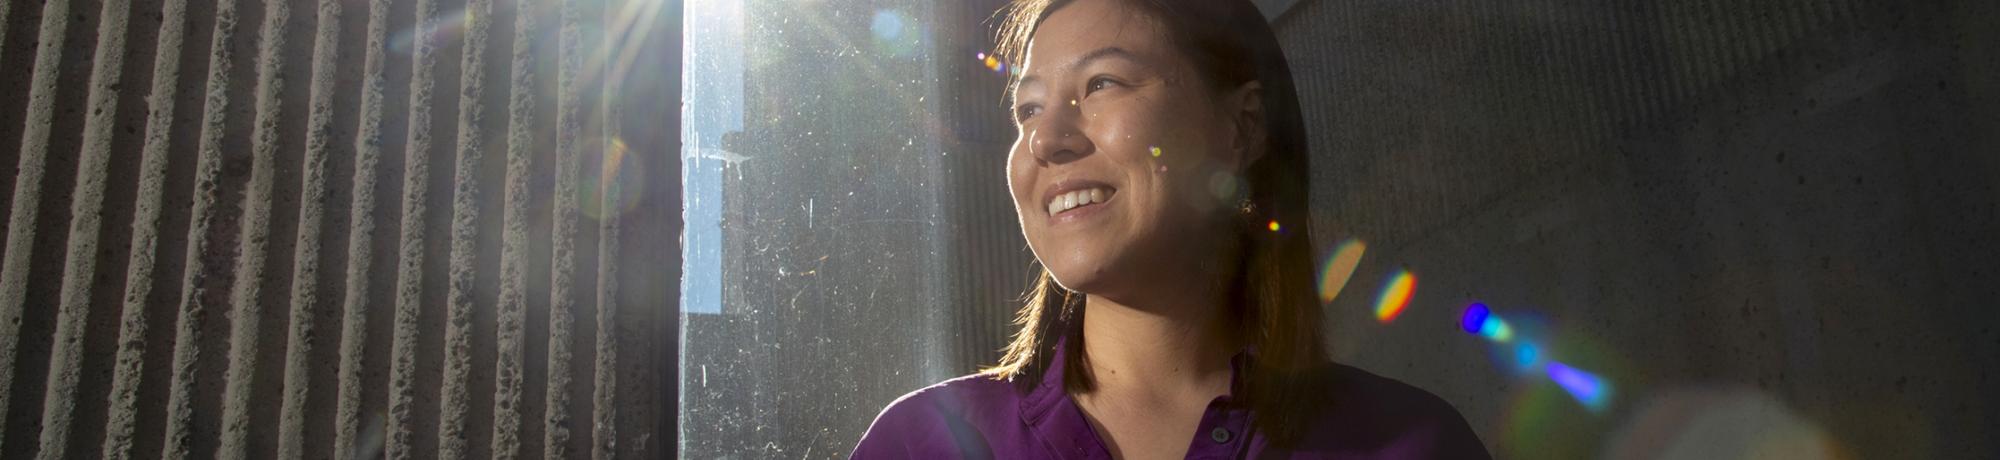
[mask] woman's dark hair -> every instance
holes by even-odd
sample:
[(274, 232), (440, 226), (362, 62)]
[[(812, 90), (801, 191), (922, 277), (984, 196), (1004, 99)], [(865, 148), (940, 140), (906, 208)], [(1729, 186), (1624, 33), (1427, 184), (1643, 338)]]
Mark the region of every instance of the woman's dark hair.
[[(1249, 0), (1121, 0), (1152, 17), (1214, 91), (1237, 87), (1252, 80), (1260, 83), (1267, 143), (1264, 154), (1243, 173), (1255, 214), (1243, 225), (1240, 266), (1228, 287), (1240, 335), (1256, 353), (1236, 400), (1257, 411), (1256, 428), (1278, 445), (1292, 444), (1321, 400), (1312, 383), (1315, 370), (1327, 360), (1321, 333), (1322, 316), (1316, 292), (1308, 210), (1308, 150), (1292, 75), (1272, 29)], [(1039, 382), (1057, 343), (1066, 339), (1064, 384), (1068, 391), (1087, 391), (1094, 388), (1082, 347), (1083, 296), (1059, 286), (1045, 268), (1039, 271), (1015, 322), (1021, 327), (1000, 362), (983, 373), (1017, 382), (1024, 391)], [(1042, 21), (1072, 0), (1015, 0), (1001, 10), (996, 52), (1010, 63), (1024, 63), (1029, 40)], [(1266, 220), (1280, 222), (1279, 232), (1264, 229)]]

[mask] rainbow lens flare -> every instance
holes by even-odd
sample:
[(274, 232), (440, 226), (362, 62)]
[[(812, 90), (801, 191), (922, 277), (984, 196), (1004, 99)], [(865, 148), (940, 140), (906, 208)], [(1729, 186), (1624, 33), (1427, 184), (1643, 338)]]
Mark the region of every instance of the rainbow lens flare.
[(1367, 245), (1362, 241), (1350, 238), (1341, 243), (1323, 267), (1319, 283), (1319, 290), (1321, 303), (1331, 302), (1341, 292), (1352, 276), (1366, 251)]
[(1462, 317), (1460, 325), (1461, 329), (1469, 333), (1477, 334), (1486, 320), (1491, 314), (1490, 309), (1482, 303), (1474, 303), (1468, 307)]
[(1606, 407), (1612, 392), (1612, 387), (1607, 381), (1591, 373), (1576, 369), (1559, 362), (1549, 362), (1546, 368), (1549, 378), (1587, 408), (1594, 412), (1600, 412)]
[(1514, 360), (1517, 370), (1524, 372), (1535, 370), (1542, 363), (1541, 349), (1535, 343), (1527, 341), (1523, 341), (1515, 347)]
[(1270, 220), (1267, 227), (1271, 232), (1279, 232), (1282, 227), (1279, 222), (1275, 220)]
[(602, 153), (601, 167), (593, 171), (586, 171), (581, 185), (582, 205), (580, 210), (585, 217), (601, 221), (632, 211), (644, 196), (645, 184), (644, 169), (636, 165), (642, 158), (631, 153), (631, 149), (622, 138), (613, 137)]
[(1391, 322), (1404, 311), (1412, 297), (1416, 286), (1416, 277), (1406, 270), (1399, 270), (1391, 279), (1381, 292), (1376, 307), (1376, 317), (1379, 322), (1386, 323)]
[(980, 63), (989, 70), (1004, 74), (1008, 72), (1008, 66), (1005, 62), (1000, 60), (998, 56), (981, 51), (975, 54), (975, 60)]
[(1503, 320), (1495, 316), (1489, 316), (1487, 320), (1482, 326), (1479, 334), (1487, 338), (1496, 342), (1503, 343), (1509, 342), (1513, 336), (1512, 328)]
[(1502, 362), (1502, 366), (1511, 365), (1514, 371), (1523, 376), (1545, 376), (1593, 413), (1601, 414), (1609, 406), (1613, 391), (1609, 381), (1596, 375), (1553, 360), (1559, 349), (1553, 347), (1545, 348), (1533, 332), (1540, 330), (1533, 317), (1527, 318), (1527, 332), (1516, 342), (1514, 328), (1483, 303), (1476, 302), (1466, 306), (1457, 326), (1462, 330), (1485, 338), (1494, 344), (1495, 357)]
[(1482, 303), (1474, 303), (1467, 308), (1461, 318), (1460, 327), (1467, 332), (1485, 337), (1493, 342), (1504, 343), (1509, 342), (1513, 337), (1512, 328), (1502, 319), (1497, 315), (1493, 314), (1489, 308)]

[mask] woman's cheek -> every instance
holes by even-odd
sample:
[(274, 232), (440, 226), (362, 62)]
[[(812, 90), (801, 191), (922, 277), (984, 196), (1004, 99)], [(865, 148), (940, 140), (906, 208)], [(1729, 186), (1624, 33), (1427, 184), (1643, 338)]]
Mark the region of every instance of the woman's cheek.
[(1100, 116), (1092, 120), (1093, 124), (1102, 126), (1101, 132), (1106, 143), (1114, 146), (1113, 151), (1127, 153), (1143, 150), (1145, 146), (1156, 145), (1160, 142), (1153, 133), (1154, 124), (1148, 115), (1143, 100), (1122, 100), (1114, 102), (1112, 106), (1100, 112)]
[(1030, 153), (1026, 151), (1027, 147), (1024, 133), (1016, 142), (1010, 150), (1005, 163), (1004, 173), (1010, 191), (1018, 206), (1022, 206), (1026, 204), (1023, 200), (1027, 192), (1031, 189), (1031, 185), (1027, 182), (1030, 178), (1026, 177), (1030, 165), (1025, 163), (1030, 159)]

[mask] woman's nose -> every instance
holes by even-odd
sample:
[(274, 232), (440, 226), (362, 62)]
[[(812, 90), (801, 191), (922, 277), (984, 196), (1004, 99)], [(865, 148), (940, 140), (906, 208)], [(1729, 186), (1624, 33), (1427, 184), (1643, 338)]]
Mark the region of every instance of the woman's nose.
[(1030, 140), (1031, 150), (1037, 160), (1044, 164), (1056, 164), (1067, 163), (1094, 153), (1094, 145), (1080, 127), (1081, 111), (1078, 105), (1064, 102), (1046, 110)]

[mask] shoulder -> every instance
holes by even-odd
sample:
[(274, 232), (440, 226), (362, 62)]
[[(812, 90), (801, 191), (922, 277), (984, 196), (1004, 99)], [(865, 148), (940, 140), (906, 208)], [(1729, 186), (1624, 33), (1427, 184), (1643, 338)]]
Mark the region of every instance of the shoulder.
[(876, 425), (890, 424), (895, 425), (911, 421), (926, 421), (942, 416), (965, 417), (980, 417), (1015, 410), (1021, 396), (1012, 383), (984, 374), (974, 374), (951, 379), (922, 388), (903, 395), (886, 406), (875, 421)]
[(1021, 396), (1012, 383), (987, 375), (975, 374), (948, 380), (905, 394), (887, 405), (876, 418), (855, 448), (853, 458), (953, 458), (979, 458), (988, 450), (988, 440), (995, 428), (1018, 425), (1018, 413)]
[(1380, 452), (1396, 458), (1489, 458), (1485, 448), (1463, 416), (1445, 400), (1430, 392), (1403, 382), (1347, 365), (1328, 362), (1316, 370), (1310, 383), (1326, 396), (1300, 444), (1301, 450), (1356, 450)]

